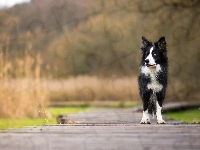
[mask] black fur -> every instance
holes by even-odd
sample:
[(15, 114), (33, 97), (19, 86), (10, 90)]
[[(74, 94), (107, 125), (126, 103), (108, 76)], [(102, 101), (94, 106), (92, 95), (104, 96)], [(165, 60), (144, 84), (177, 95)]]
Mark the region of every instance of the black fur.
[[(161, 37), (158, 41), (153, 44), (144, 37), (142, 37), (142, 43), (141, 47), (142, 53), (142, 58), (140, 66), (140, 70), (141, 72), (138, 78), (139, 90), (141, 98), (143, 102), (143, 109), (145, 112), (148, 108), (149, 113), (155, 113), (156, 109), (155, 100), (156, 99), (161, 108), (162, 106), (162, 104), (165, 97), (166, 89), (167, 85), (168, 67), (168, 61), (166, 45), (165, 37)], [(158, 91), (155, 91), (157, 90), (147, 88), (148, 84), (151, 83), (151, 78), (149, 74), (145, 74), (142, 70), (145, 66), (149, 68), (151, 67), (149, 63), (148, 65), (148, 60), (145, 60), (149, 54), (151, 48), (153, 49), (152, 54), (154, 55), (151, 55), (154, 61), (155, 61), (156, 67), (159, 65), (161, 70), (157, 72), (156, 71), (155, 77), (157, 82), (163, 87), (162, 90)], [(155, 95), (153, 99), (153, 97), (153, 93), (155, 93)]]

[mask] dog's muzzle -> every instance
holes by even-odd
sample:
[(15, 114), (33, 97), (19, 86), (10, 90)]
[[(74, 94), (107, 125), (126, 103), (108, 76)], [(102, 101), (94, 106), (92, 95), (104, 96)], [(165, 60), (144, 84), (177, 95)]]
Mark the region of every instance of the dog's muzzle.
[(145, 65), (148, 67), (152, 67), (157, 65), (155, 64), (149, 64), (149, 59), (145, 59)]

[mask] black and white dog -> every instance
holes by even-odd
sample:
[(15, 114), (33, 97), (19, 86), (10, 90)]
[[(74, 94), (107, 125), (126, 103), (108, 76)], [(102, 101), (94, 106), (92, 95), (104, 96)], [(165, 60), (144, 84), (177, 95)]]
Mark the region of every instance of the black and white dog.
[[(157, 123), (160, 124), (164, 124), (165, 122), (162, 117), (161, 113), (162, 105), (165, 95), (167, 85), (168, 63), (166, 44), (165, 37), (161, 37), (158, 41), (153, 44), (144, 37), (142, 37), (142, 43), (141, 47), (142, 53), (142, 58), (140, 68), (141, 73), (140, 74), (138, 78), (139, 87), (140, 95), (142, 99), (143, 103), (143, 115), (142, 119), (140, 123), (143, 124), (150, 124), (149, 112), (150, 113), (155, 112), (157, 119)], [(155, 100), (153, 102), (153, 96)]]

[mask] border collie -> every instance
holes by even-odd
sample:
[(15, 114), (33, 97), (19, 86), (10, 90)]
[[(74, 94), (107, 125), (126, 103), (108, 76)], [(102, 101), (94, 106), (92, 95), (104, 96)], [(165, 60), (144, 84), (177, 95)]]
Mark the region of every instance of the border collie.
[(144, 37), (142, 35), (142, 43), (141, 47), (142, 53), (142, 58), (140, 68), (140, 74), (138, 78), (139, 89), (141, 98), (143, 102), (143, 115), (142, 119), (140, 123), (143, 124), (150, 124), (150, 121), (149, 114), (156, 114), (158, 124), (165, 124), (165, 122), (162, 117), (161, 113), (162, 105), (165, 95), (167, 85), (168, 63), (166, 44), (165, 37), (161, 37), (158, 41), (153, 44)]

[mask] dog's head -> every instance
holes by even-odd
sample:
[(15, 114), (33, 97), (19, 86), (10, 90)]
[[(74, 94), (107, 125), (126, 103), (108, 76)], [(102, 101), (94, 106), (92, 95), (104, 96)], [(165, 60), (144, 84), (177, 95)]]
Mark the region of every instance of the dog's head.
[(166, 44), (165, 37), (161, 37), (158, 41), (153, 44), (144, 37), (142, 35), (142, 43), (141, 47), (143, 55), (142, 59), (142, 63), (146, 65), (148, 67), (156, 67), (157, 64), (161, 64), (163, 61), (167, 61), (166, 52)]

